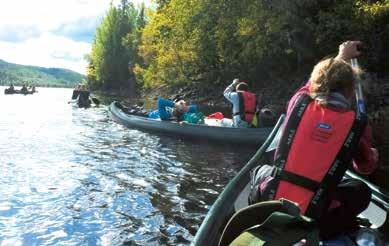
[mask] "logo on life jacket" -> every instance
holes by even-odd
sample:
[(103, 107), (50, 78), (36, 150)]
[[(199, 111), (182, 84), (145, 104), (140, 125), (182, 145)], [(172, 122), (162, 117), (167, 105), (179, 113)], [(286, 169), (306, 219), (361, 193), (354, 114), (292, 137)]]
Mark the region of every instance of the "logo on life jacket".
[(327, 143), (332, 135), (332, 127), (330, 124), (324, 123), (318, 123), (316, 127), (316, 129), (314, 129), (312, 135), (312, 139), (323, 143)]
[(331, 125), (324, 123), (319, 123), (317, 126), (318, 129), (322, 129), (329, 130), (331, 129)]

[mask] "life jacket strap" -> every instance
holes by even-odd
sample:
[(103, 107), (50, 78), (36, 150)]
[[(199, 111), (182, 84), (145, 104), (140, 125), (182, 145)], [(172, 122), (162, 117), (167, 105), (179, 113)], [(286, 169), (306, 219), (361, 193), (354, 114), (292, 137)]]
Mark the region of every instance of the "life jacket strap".
[[(285, 166), (287, 158), (293, 139), (298, 127), (298, 125), (308, 105), (312, 100), (309, 95), (302, 95), (298, 100), (295, 107), (293, 109), (288, 121), (286, 123), (283, 134), (282, 134), (278, 148), (279, 153), (275, 160), (274, 159), (274, 164), (278, 169), (283, 170)], [(266, 188), (263, 192), (262, 197), (263, 195), (264, 200), (272, 200), (275, 198), (278, 187), (281, 180), (280, 180), (279, 176), (275, 176), (274, 181), (269, 183)]]
[(366, 126), (367, 118), (365, 114), (357, 114), (352, 126), (349, 132), (329, 169), (321, 182), (317, 182), (304, 177), (296, 177), (297, 174), (288, 172), (284, 170), (290, 150), (292, 144), (299, 124), (308, 105), (313, 100), (307, 95), (302, 95), (298, 100), (284, 129), (284, 132), (280, 140), (279, 152), (273, 164), (278, 167), (282, 171), (280, 175), (275, 175), (274, 182), (270, 182), (264, 192), (264, 198), (270, 200), (275, 198), (280, 181), (283, 180), (315, 192), (305, 213), (309, 217), (317, 219), (321, 216), (323, 212), (327, 209), (330, 202), (328, 195), (335, 190), (347, 169), (352, 157), (355, 152), (364, 128)]
[[(239, 115), (240, 116), (242, 120), (247, 121), (246, 118), (246, 114), (250, 115), (254, 115), (256, 113), (255, 110), (253, 111), (246, 110), (245, 106), (245, 102), (244, 97), (242, 92), (238, 92), (239, 104), (239, 111), (235, 113), (233, 113), (233, 116)], [(255, 100), (255, 106), (257, 106), (257, 100)]]
[(324, 209), (330, 204), (330, 200), (328, 199), (328, 195), (335, 190), (338, 184), (342, 179), (348, 167), (347, 164), (351, 163), (353, 154), (357, 151), (357, 147), (362, 134), (365, 127), (367, 123), (367, 119), (366, 115), (361, 115), (355, 119), (349, 133), (337, 155), (330, 168), (322, 180), (309, 205), (305, 214), (312, 217), (320, 217)]
[(320, 186), (320, 183), (311, 179), (292, 172), (290, 172), (286, 170), (282, 170), (278, 168), (277, 169), (277, 174), (280, 179), (284, 181), (286, 181), (295, 185), (297, 185), (309, 190), (315, 193)]

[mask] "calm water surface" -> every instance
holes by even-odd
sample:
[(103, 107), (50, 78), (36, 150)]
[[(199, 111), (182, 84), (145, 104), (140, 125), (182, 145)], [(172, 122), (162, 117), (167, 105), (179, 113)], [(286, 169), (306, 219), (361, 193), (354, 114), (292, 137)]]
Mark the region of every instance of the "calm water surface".
[(4, 86), (0, 88), (0, 245), (181, 245), (188, 245), (192, 239), (207, 211), (223, 187), (252, 155), (256, 149), (240, 149), (236, 146), (221, 146), (185, 141), (164, 136), (158, 136), (133, 129), (129, 129), (115, 123), (109, 119), (106, 106), (84, 110), (73, 107), (67, 103), (72, 91), (67, 89), (38, 88), (39, 92), (33, 95), (3, 95)]

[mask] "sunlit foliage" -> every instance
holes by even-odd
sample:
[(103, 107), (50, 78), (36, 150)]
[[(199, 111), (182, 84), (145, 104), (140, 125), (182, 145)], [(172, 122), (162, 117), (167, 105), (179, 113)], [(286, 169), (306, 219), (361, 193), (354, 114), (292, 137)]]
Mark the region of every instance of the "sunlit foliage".
[(389, 65), (387, 61), (388, 51), (385, 47), (389, 45), (389, 0), (372, 1), (366, 0), (280, 0), (276, 1), (268, 0), (154, 0), (155, 6), (146, 10), (135, 10), (132, 5), (126, 5), (125, 11), (111, 6), (97, 31), (90, 60), (88, 79), (99, 86), (114, 85), (111, 87), (119, 87), (135, 78), (139, 86), (152, 88), (163, 85), (189, 84), (203, 86), (225, 84), (237, 77), (250, 82), (260, 88), (273, 79), (287, 80), (291, 77), (309, 73), (314, 63), (328, 54), (335, 54), (338, 46), (343, 40), (354, 39), (362, 40), (369, 51), (365, 62), (368, 69), (375, 71), (389, 71)]
[[(314, 62), (326, 55), (336, 52), (338, 44), (347, 39), (360, 39), (370, 48), (371, 54), (379, 55), (380, 50), (373, 43), (381, 45), (388, 44), (388, 1), (378, 1), (346, 0), (342, 1), (328, 0), (280, 0), (276, 1), (262, 0), (171, 0), (149, 15), (150, 21), (145, 27), (140, 51), (146, 62), (145, 67), (137, 67), (137, 72), (143, 74), (142, 78), (146, 87), (165, 84), (203, 82), (208, 83), (222, 83), (235, 77), (247, 79), (261, 86), (261, 81), (275, 77), (282, 78), (297, 73), (305, 73), (311, 69)], [(385, 66), (383, 59), (379, 59), (373, 66)], [(370, 60), (370, 67), (375, 61)]]
[(91, 52), (87, 57), (89, 64), (87, 71), (87, 76), (88, 82), (93, 88), (112, 89), (129, 88), (134, 81), (132, 70), (139, 58), (137, 54), (137, 43), (139, 39), (138, 29), (137, 25), (142, 23), (138, 18), (138, 12), (135, 8), (132, 3), (127, 3), (127, 1), (123, 0), (119, 6), (115, 6), (111, 5), (96, 32)]

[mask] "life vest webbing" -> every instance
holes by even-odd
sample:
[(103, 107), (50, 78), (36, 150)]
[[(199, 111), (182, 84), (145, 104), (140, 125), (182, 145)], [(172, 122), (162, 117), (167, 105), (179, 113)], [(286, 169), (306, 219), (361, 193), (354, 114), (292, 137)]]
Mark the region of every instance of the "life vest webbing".
[(358, 113), (348, 134), (340, 150), (337, 155), (320, 184), (320, 186), (315, 193), (312, 198), (308, 206), (307, 210), (305, 214), (308, 216), (317, 218), (321, 216), (322, 212), (327, 208), (331, 201), (328, 199), (328, 195), (335, 190), (338, 184), (339, 184), (348, 168), (348, 167), (352, 160), (352, 157), (357, 149), (358, 144), (362, 134), (367, 122), (367, 118), (365, 114), (360, 114)]
[(278, 168), (277, 167), (277, 172), (281, 172), (278, 174), (281, 180), (289, 182), (305, 188), (314, 192), (316, 192), (319, 187), (320, 187), (320, 183), (316, 181), (311, 179), (292, 172), (290, 172), (286, 170), (282, 170)]
[[(308, 178), (296, 174), (290, 175), (293, 173), (283, 170), (286, 162), (293, 139), (306, 108), (312, 99), (307, 95), (303, 95), (298, 100), (284, 129), (284, 133), (280, 139), (279, 154), (274, 162), (274, 163), (279, 169), (274, 176), (274, 182), (269, 183), (269, 187), (264, 192), (265, 199), (273, 200), (276, 194), (280, 181), (283, 180), (305, 188), (309, 190), (314, 191), (314, 195), (310, 202), (307, 210), (305, 214), (313, 218), (318, 218), (330, 202), (327, 195), (337, 187), (347, 169), (358, 144), (362, 133), (367, 121), (366, 115), (358, 113), (348, 134), (342, 146), (333, 162), (321, 182), (319, 183)], [(313, 190), (316, 184), (317, 184), (316, 190)], [(286, 171), (288, 175), (284, 175)]]
[(299, 97), (285, 126), (284, 131), (279, 141), (278, 152), (274, 164), (280, 171), (275, 172), (273, 175), (274, 179), (273, 182), (268, 183), (267, 187), (264, 191), (262, 195), (265, 200), (274, 200), (281, 178), (282, 171), (284, 168), (289, 152), (291, 146), (296, 132), (300, 121), (307, 107), (312, 100), (309, 95), (305, 94)]
[(247, 121), (246, 118), (246, 114), (254, 115), (255, 114), (256, 102), (255, 103), (254, 110), (251, 111), (246, 109), (245, 106), (245, 100), (242, 92), (237, 92), (239, 99), (239, 112), (234, 113), (233, 115), (240, 115), (241, 119), (245, 121)]

